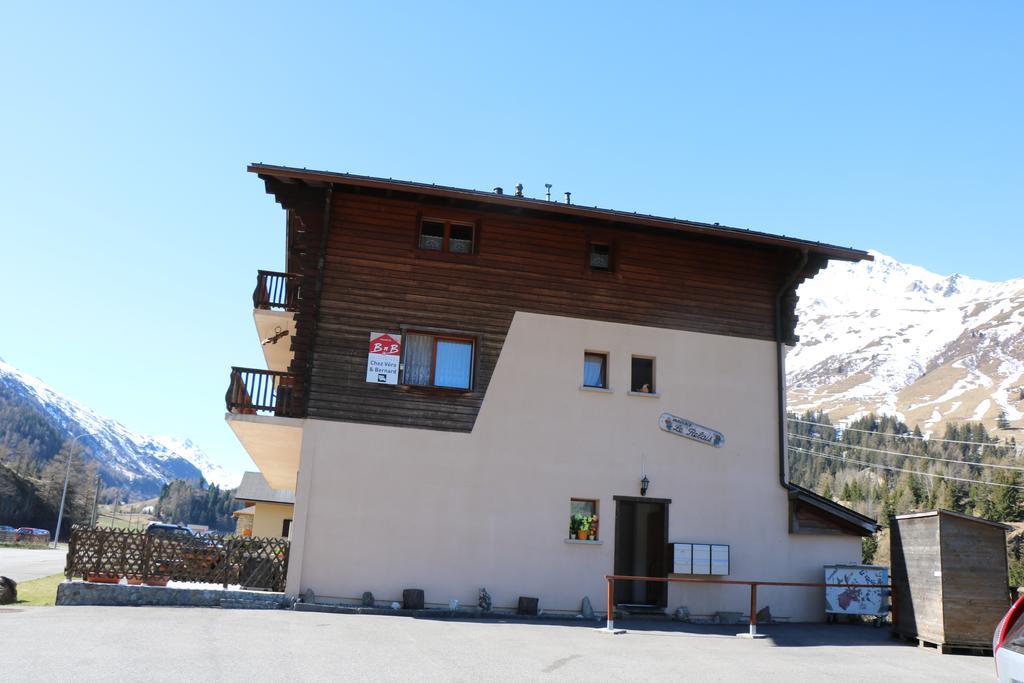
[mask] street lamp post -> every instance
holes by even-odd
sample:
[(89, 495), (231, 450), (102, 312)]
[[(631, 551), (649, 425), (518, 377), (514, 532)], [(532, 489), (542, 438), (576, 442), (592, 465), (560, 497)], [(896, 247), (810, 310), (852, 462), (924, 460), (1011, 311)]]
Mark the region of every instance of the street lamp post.
[(95, 436), (101, 432), (90, 432), (81, 434), (73, 438), (69, 447), (69, 453), (63, 490), (59, 509), (59, 513), (56, 528), (54, 533), (52, 549), (57, 547), (59, 532), (61, 526), (67, 490), (68, 488), (73, 452), (73, 446), (79, 439), (88, 436)]

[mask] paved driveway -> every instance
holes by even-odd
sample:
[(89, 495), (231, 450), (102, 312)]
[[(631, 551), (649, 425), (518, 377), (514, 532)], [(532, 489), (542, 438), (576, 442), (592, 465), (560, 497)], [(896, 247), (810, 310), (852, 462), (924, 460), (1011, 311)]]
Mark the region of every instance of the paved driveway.
[(0, 548), (0, 576), (6, 576), (20, 582), (52, 575), (64, 571), (67, 550), (63, 545), (54, 550), (48, 548), (14, 548), (4, 547)]
[(776, 625), (766, 628), (775, 638), (758, 641), (737, 639), (714, 627), (691, 628), (689, 633), (664, 623), (618, 635), (603, 634), (591, 627), (530, 622), (435, 621), (401, 617), (197, 608), (40, 607), (11, 612), (0, 609), (0, 630), (5, 651), (37, 651), (41, 643), (60, 644), (40, 657), (5, 657), (0, 680), (146, 680), (309, 681), (332, 680), (514, 680), (829, 681), (954, 681), (961, 683), (994, 679), (991, 658), (940, 654), (893, 641), (884, 629), (855, 626)]

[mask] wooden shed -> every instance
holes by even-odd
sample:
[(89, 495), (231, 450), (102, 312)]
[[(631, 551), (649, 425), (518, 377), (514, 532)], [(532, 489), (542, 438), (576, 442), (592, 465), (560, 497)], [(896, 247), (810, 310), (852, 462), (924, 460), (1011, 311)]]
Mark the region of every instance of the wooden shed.
[(1006, 543), (1007, 525), (942, 509), (926, 512), (896, 516), (891, 527), (891, 577), (894, 594), (894, 633), (937, 646), (942, 652), (954, 647), (990, 648), (994, 630), (1010, 605)]

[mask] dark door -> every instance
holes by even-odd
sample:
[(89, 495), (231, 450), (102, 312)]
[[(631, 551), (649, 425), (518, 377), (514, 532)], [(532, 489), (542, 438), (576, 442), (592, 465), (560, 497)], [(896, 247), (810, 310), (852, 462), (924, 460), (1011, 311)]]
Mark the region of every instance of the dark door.
[[(616, 497), (616, 518), (614, 560), (615, 575), (666, 577), (668, 567), (668, 501), (651, 499)], [(615, 581), (615, 604), (657, 607), (665, 607), (667, 603), (667, 584), (662, 582)]]

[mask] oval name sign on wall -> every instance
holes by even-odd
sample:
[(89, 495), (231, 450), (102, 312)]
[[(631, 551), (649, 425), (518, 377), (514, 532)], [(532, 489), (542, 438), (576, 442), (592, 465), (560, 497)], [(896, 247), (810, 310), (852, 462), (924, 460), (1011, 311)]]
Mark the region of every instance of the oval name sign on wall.
[(721, 447), (724, 443), (724, 435), (717, 431), (669, 413), (662, 413), (659, 418), (659, 425), (662, 430), (716, 447)]

